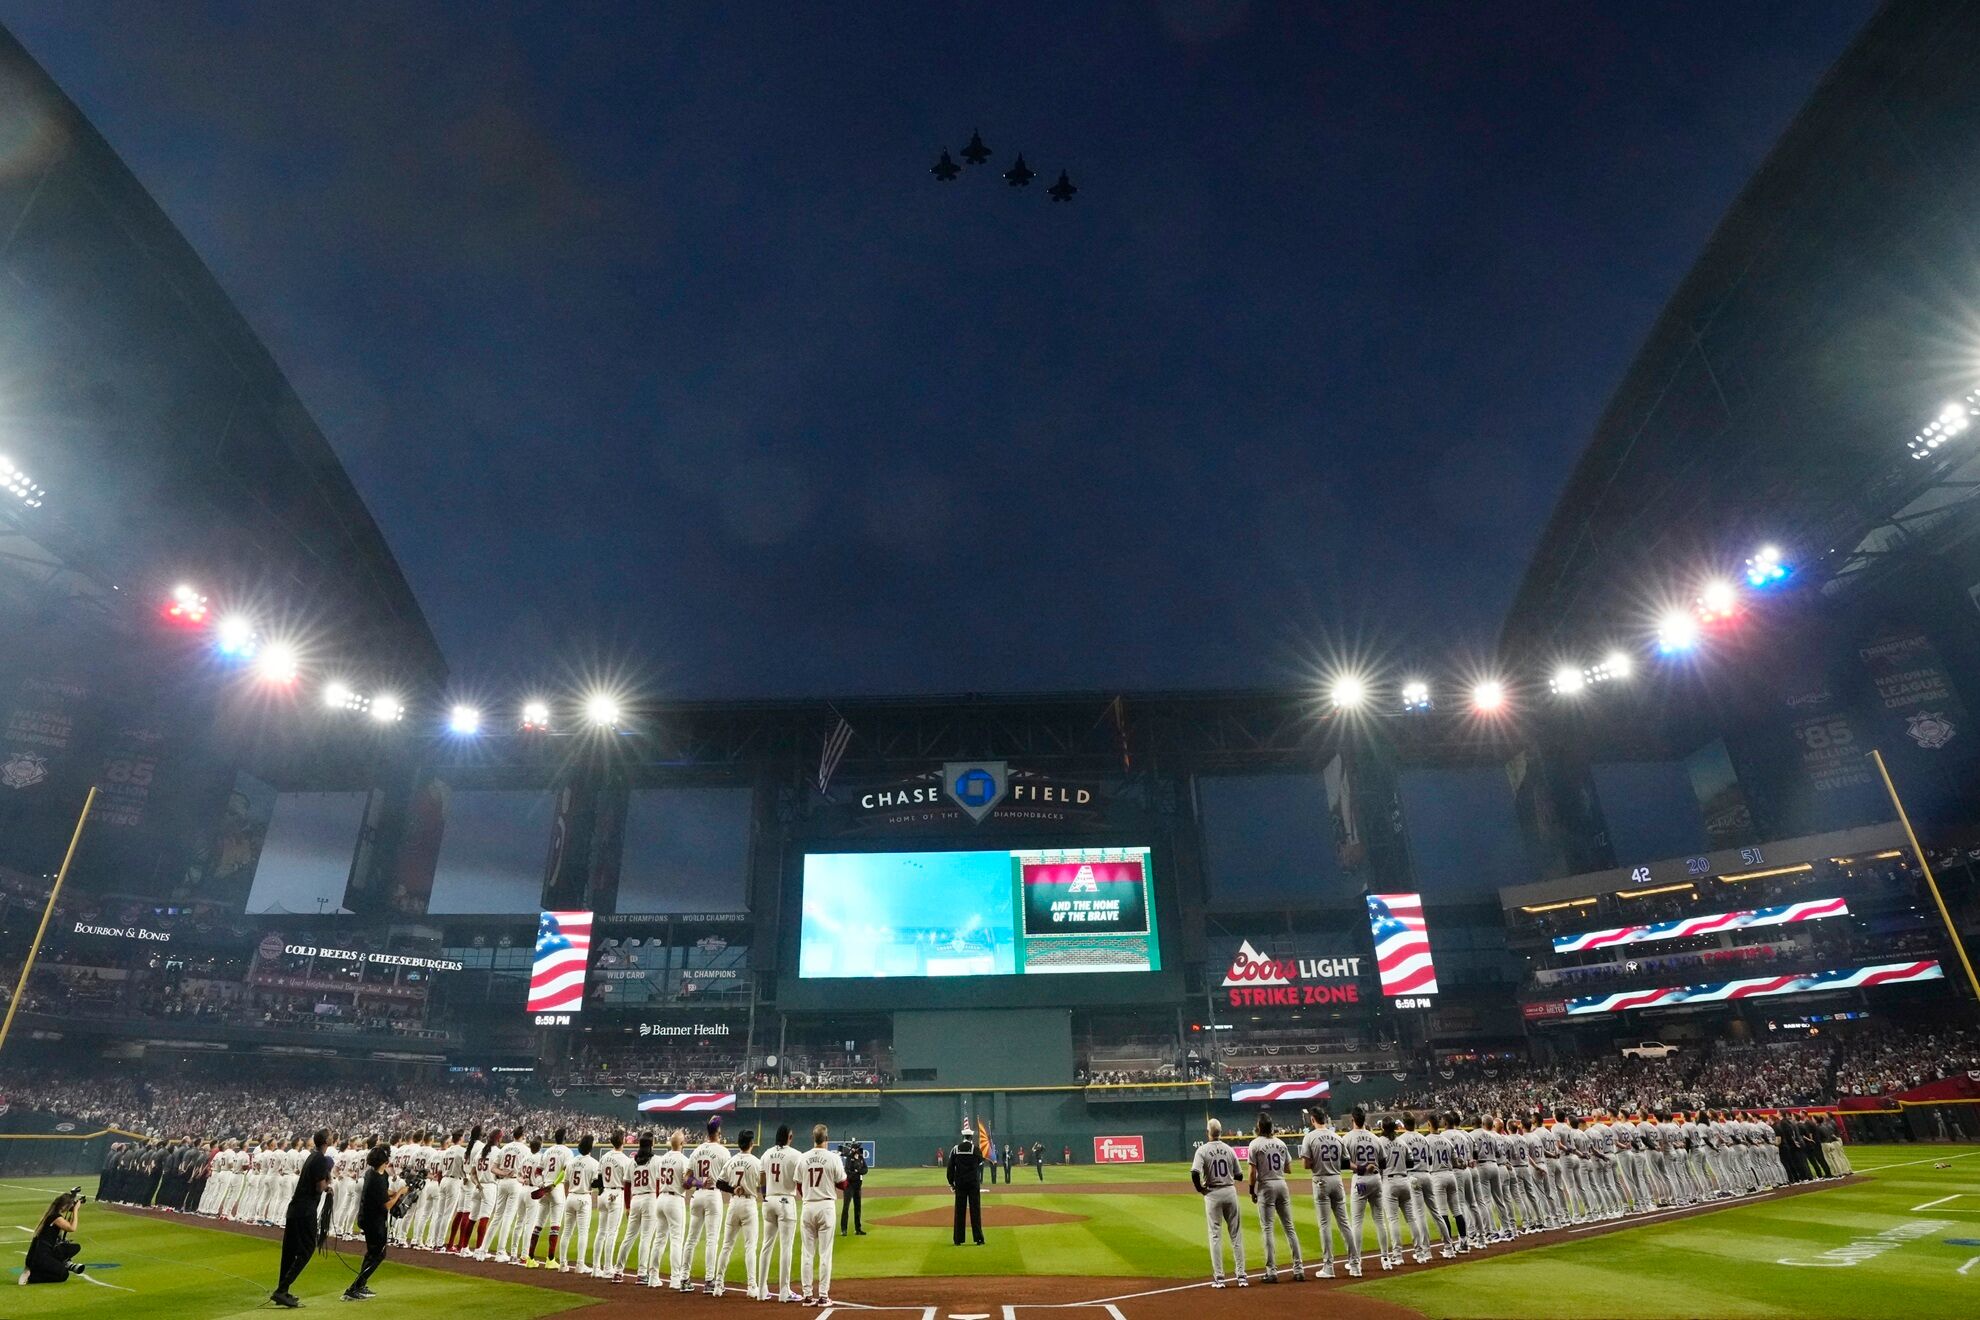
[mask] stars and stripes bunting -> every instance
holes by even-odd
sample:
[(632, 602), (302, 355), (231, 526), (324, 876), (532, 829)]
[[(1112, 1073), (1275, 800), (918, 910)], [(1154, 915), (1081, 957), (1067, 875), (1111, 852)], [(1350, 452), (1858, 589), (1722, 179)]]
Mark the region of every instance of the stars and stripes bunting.
[(1312, 1079), (1240, 1084), (1232, 1084), (1231, 1102), (1241, 1104), (1262, 1104), (1319, 1099), (1330, 1094), (1330, 1084), (1327, 1080)]
[(1780, 925), (1850, 915), (1845, 898), (1836, 897), (1789, 904), (1678, 919), (1551, 938), (1554, 952), (1569, 953), (1637, 943), (1662, 941), (1727, 931)]
[(593, 925), (593, 913), (589, 911), (543, 911), (540, 916), (527, 1008), (532, 1014), (577, 1012), (582, 1008), (584, 985)]
[(737, 1095), (733, 1092), (677, 1092), (673, 1093), (645, 1093), (638, 1098), (639, 1112), (649, 1114), (731, 1112), (737, 1108)]
[(853, 727), (841, 716), (835, 729), (824, 740), (817, 778), (817, 786), (820, 793), (826, 792), (837, 767), (848, 749), (853, 735)]
[(1618, 992), (1607, 995), (1582, 997), (1566, 1000), (1568, 1015), (1598, 1014), (1745, 998), (1809, 993), (1943, 979), (1943, 971), (1936, 959), (1907, 963), (1882, 964), (1818, 972), (1744, 979), (1688, 986)]
[(1420, 893), (1370, 894), (1366, 896), (1382, 993), (1386, 996), (1435, 994), (1438, 990)]

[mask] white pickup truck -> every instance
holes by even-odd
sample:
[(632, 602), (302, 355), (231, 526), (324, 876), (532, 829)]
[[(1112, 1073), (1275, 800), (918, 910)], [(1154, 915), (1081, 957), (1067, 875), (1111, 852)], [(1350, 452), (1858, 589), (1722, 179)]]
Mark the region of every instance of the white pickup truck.
[(1677, 1046), (1657, 1041), (1644, 1041), (1635, 1045), (1623, 1046), (1621, 1050), (1622, 1057), (1629, 1058), (1662, 1060), (1678, 1052)]

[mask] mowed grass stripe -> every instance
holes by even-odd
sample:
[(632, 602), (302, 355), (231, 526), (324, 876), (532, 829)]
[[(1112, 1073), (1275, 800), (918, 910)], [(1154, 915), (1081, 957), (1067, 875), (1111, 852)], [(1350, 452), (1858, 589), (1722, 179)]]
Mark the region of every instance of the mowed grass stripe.
[[(1944, 1238), (1976, 1235), (1957, 1217), (1909, 1208), (1971, 1184), (1971, 1163), (1942, 1170), (1906, 1160), (1857, 1160), (1859, 1172), (1874, 1162), (1903, 1167), (1900, 1173), (1871, 1176), (1865, 1183), (1666, 1221), (1421, 1274), (1366, 1282), (1357, 1289), (1440, 1318), (1530, 1316), (1540, 1320), (1610, 1317), (1614, 1320), (1672, 1320), (1676, 1317), (1800, 1317), (1806, 1320), (1914, 1320), (1921, 1315), (1972, 1314), (1980, 1280), (1959, 1276), (1956, 1269), (1980, 1249), (1946, 1245)], [(1883, 1230), (1932, 1222), (1949, 1225), (1849, 1265), (1798, 1268), (1780, 1261), (1820, 1261), (1824, 1252), (1869, 1238)]]
[[(0, 1251), (8, 1269), (0, 1287), (0, 1314), (7, 1317), (168, 1316), (218, 1320), (272, 1314), (266, 1299), (275, 1282), (279, 1253), (277, 1243), (191, 1222), (126, 1215), (92, 1205), (85, 1207), (79, 1233), (83, 1262), (115, 1263), (100, 1276), (131, 1293), (109, 1292), (77, 1280), (60, 1286), (16, 1286), (14, 1279), (24, 1259), (25, 1243), (8, 1242)], [(375, 1285), (384, 1297), (366, 1305), (393, 1314), (471, 1314), (478, 1320), (529, 1320), (594, 1304), (586, 1296), (416, 1267), (395, 1255), (380, 1272)], [(12, 1224), (36, 1224), (52, 1198), (74, 1179), (14, 1179), (0, 1189), (0, 1221), (16, 1239)], [(361, 1253), (338, 1243), (348, 1263), (320, 1256), (305, 1271), (295, 1291), (310, 1306), (337, 1307)]]

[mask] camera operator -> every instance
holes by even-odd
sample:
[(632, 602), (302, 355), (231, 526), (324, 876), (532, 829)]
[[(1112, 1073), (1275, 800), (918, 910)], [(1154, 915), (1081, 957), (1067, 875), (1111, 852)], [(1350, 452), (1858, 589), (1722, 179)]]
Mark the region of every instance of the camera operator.
[(79, 1209), (86, 1200), (78, 1186), (57, 1196), (42, 1217), (27, 1251), (26, 1269), (18, 1278), (20, 1284), (67, 1282), (71, 1274), (81, 1274), (85, 1267), (71, 1262), (80, 1249), (80, 1244), (68, 1240), (68, 1234), (75, 1232), (79, 1219)]
[(391, 1189), (390, 1148), (381, 1144), (373, 1147), (366, 1158), (367, 1170), (359, 1200), (358, 1223), (366, 1241), (366, 1254), (353, 1282), (343, 1295), (345, 1300), (363, 1300), (376, 1296), (367, 1283), (386, 1255), (389, 1223), (395, 1208), (407, 1192), (409, 1184), (403, 1184), (395, 1191)]
[(325, 1151), (332, 1135), (327, 1128), (314, 1134), (311, 1151), (303, 1163), (286, 1215), (278, 1287), (269, 1299), (279, 1306), (294, 1309), (302, 1305), (289, 1289), (312, 1257), (327, 1242), (330, 1201), (328, 1197), (332, 1168)]

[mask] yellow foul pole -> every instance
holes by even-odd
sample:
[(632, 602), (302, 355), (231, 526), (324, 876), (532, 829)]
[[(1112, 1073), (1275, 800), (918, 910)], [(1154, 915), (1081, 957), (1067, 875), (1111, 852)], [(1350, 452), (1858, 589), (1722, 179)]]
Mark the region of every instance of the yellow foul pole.
[(45, 906), (41, 921), (25, 960), (4, 1018), (0, 1023), (0, 1048), (4, 1045), (21, 1002), (59, 895), (74, 859), (98, 791), (94, 785), (89, 790), (70, 843)]
[(1953, 947), (1960, 960), (1976, 1000), (1980, 1003), (1980, 978), (1976, 978), (1975, 969), (1943, 898), (1930, 864), (1920, 845), (1880, 750), (1873, 749), (1869, 754), (1875, 763), (1915, 858), (1922, 872)]

